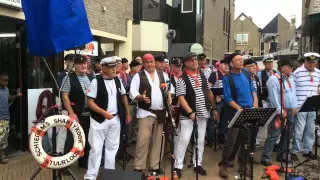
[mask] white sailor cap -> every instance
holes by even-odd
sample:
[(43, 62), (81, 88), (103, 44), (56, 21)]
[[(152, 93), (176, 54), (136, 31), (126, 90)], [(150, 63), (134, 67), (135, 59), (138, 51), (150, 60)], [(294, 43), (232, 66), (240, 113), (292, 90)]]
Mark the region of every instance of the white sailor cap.
[(117, 63), (122, 63), (122, 58), (121, 58), (117, 56), (113, 56), (113, 57)]
[(109, 57), (105, 58), (100, 61), (100, 65), (103, 66), (105, 66), (112, 67), (117, 65), (116, 59), (113, 57)]
[(305, 59), (310, 62), (311, 61), (312, 62), (316, 62), (320, 57), (320, 55), (317, 53), (311, 52), (307, 52), (309, 53), (305, 53), (304, 56)]
[(271, 54), (267, 54), (269, 55), (265, 55), (262, 60), (264, 62), (273, 62), (274, 58), (275, 57)]
[(244, 61), (247, 60), (252, 59), (252, 56), (248, 55), (243, 55), (242, 57)]

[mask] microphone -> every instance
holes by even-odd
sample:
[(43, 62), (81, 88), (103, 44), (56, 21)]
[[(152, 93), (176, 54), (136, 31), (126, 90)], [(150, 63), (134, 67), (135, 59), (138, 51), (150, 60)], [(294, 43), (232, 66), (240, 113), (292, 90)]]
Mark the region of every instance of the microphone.
[(169, 29), (166, 35), (166, 37), (169, 41), (170, 40), (174, 39), (176, 35), (176, 31), (173, 29)]
[(271, 41), (275, 41), (275, 38), (279, 36), (278, 34), (267, 34), (263, 39), (263, 41), (267, 43)]
[(162, 83), (160, 86), (160, 88), (162, 92), (162, 93), (166, 93), (167, 89), (167, 84), (166, 83)]

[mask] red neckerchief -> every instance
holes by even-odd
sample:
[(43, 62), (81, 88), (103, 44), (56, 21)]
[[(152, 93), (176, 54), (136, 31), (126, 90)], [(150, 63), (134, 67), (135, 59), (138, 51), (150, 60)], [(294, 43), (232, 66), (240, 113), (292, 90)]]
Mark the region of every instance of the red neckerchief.
[(197, 89), (199, 87), (199, 83), (198, 78), (199, 73), (198, 71), (196, 75), (192, 75), (191, 73), (186, 70), (187, 71), (185, 71), (187, 75), (195, 80), (195, 85)]
[(129, 73), (129, 75), (133, 76), (137, 73), (133, 72), (133, 74), (131, 70)]
[(121, 80), (122, 78), (123, 77), (127, 85), (128, 83), (128, 79), (126, 73), (122, 71), (120, 71), (120, 76), (119, 74)]
[(220, 69), (220, 67), (218, 70), (224, 77), (225, 73), (223, 73)]
[(309, 71), (310, 80), (313, 84), (314, 83), (313, 72), (311, 72)]
[(208, 66), (205, 66), (201, 67), (201, 69), (206, 69), (207, 67)]

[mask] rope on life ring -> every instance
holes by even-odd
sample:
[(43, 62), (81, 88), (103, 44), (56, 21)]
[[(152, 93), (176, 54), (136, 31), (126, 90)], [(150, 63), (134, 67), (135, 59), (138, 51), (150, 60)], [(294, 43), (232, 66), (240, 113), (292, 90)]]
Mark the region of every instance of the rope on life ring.
[[(61, 169), (69, 166), (75, 162), (78, 158), (83, 156), (84, 154), (85, 140), (85, 136), (84, 132), (82, 128), (78, 122), (75, 117), (72, 117), (64, 115), (55, 115), (46, 118), (43, 122), (37, 124), (32, 127), (29, 140), (29, 148), (31, 153), (34, 158), (40, 165), (40, 167), (44, 168), (57, 169)], [(73, 136), (74, 142), (73, 147), (70, 152), (63, 156), (52, 157), (45, 152), (42, 146), (42, 138), (49, 128), (55, 127), (57, 126), (64, 126), (70, 130)]]

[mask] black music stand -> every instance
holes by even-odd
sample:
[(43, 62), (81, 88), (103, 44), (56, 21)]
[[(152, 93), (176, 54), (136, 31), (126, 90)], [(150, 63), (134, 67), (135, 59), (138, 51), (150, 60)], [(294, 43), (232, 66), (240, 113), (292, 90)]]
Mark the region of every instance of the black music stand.
[[(223, 148), (220, 145), (220, 144), (217, 139), (218, 139), (218, 135), (217, 131), (218, 127), (218, 123), (214, 120), (213, 119), (214, 123), (215, 133), (214, 146), (213, 150), (216, 151), (220, 150), (221, 149)], [(223, 88), (218, 88), (212, 87), (211, 90), (213, 94), (213, 95), (218, 96), (223, 95)], [(218, 145), (218, 149), (217, 147)]]
[[(320, 102), (320, 96), (318, 95), (314, 96), (312, 96), (307, 98), (300, 107), (297, 111), (298, 112), (310, 112), (314, 111), (316, 112), (316, 116), (315, 123), (316, 123), (318, 119), (318, 115), (317, 111), (320, 110), (320, 105), (319, 100)], [(309, 158), (299, 163), (298, 165), (294, 166), (294, 168), (296, 168), (308, 162), (313, 160), (317, 160), (318, 162), (319, 167), (320, 165), (320, 158), (318, 155), (318, 132), (317, 134), (318, 128), (315, 128), (315, 135), (316, 139), (315, 143), (315, 154), (313, 157), (309, 157)]]
[[(238, 128), (243, 131), (246, 135), (244, 136), (244, 140), (242, 144), (244, 146), (245, 152), (245, 158), (244, 167), (242, 170), (242, 175), (240, 172), (240, 179), (244, 179), (245, 180), (247, 177), (246, 173), (248, 160), (248, 156), (249, 154), (250, 162), (250, 166), (251, 170), (250, 179), (253, 180), (253, 161), (252, 163), (253, 156), (253, 152), (248, 152), (253, 148), (249, 148), (251, 145), (251, 138), (249, 138), (249, 130), (258, 126), (262, 126), (267, 123), (270, 123), (276, 114), (276, 108), (249, 108), (245, 109), (241, 109), (237, 111), (237, 112), (231, 121), (228, 126), (228, 128)], [(241, 176), (243, 175), (244, 177)]]

